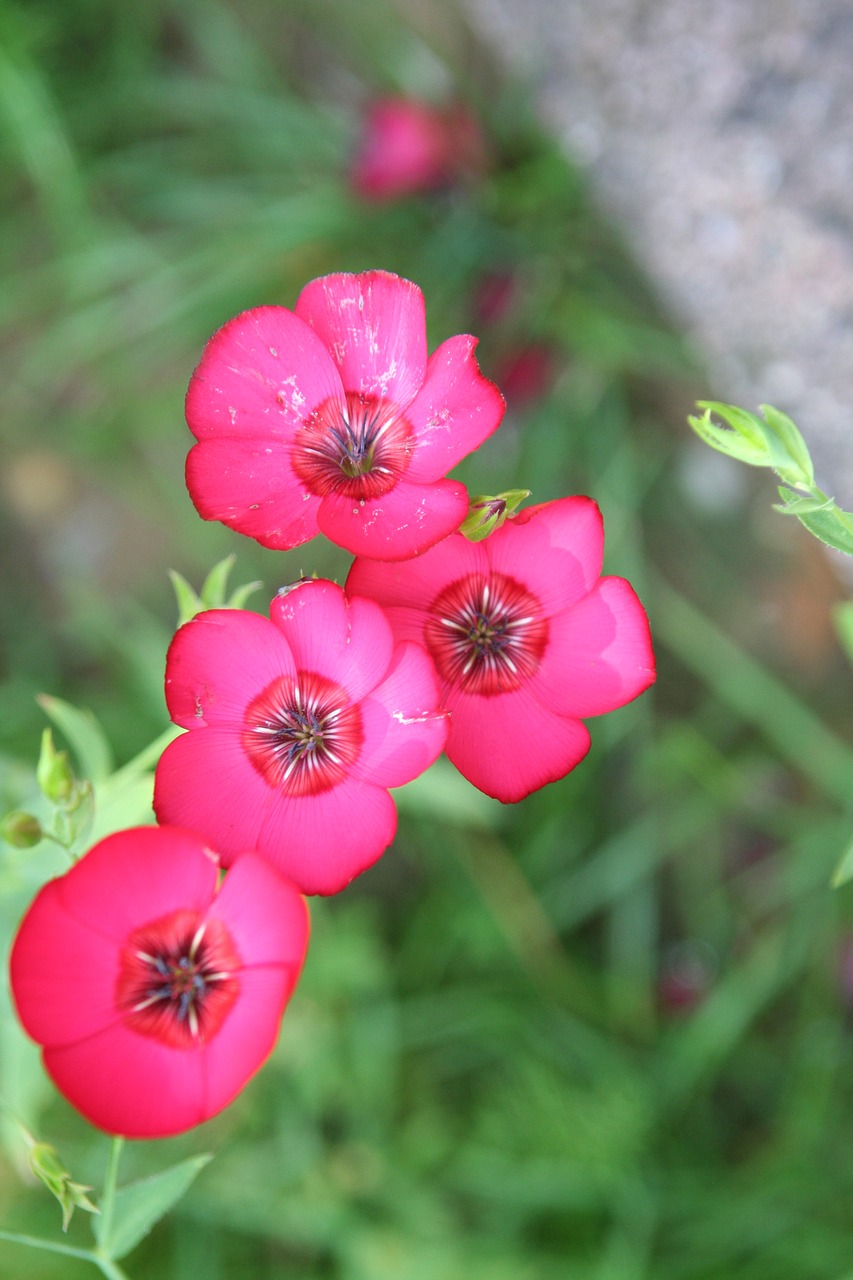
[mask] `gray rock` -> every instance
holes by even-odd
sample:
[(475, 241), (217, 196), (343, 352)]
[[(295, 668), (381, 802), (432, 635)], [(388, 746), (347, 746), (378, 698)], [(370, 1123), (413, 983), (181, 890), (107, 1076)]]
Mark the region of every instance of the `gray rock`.
[(705, 360), (714, 396), (753, 408), (763, 401), (775, 404), (796, 419), (813, 449), (821, 485), (853, 508), (853, 450), (849, 446), (853, 375), (853, 6), (846, 0), (559, 0), (465, 0), (478, 33), (540, 90), (540, 111), (588, 173), (601, 201), (624, 229), (664, 299), (694, 339)]

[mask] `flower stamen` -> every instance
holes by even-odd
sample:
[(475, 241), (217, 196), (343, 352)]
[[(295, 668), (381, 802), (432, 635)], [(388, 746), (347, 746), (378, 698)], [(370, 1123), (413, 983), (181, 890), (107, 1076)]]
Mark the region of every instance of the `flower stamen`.
[(469, 693), (490, 696), (516, 689), (537, 670), (548, 640), (548, 625), (539, 602), (529, 591), (507, 575), (492, 573), (488, 579), (477, 574), (458, 580), (442, 591), (430, 607), (426, 627), (427, 644), (443, 680)]

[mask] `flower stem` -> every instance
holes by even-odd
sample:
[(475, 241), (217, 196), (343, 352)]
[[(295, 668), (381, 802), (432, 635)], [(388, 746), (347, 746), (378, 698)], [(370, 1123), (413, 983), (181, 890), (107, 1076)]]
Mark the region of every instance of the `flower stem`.
[(15, 1232), (0, 1230), (0, 1240), (62, 1254), (95, 1262), (95, 1256), (91, 1250), (77, 1248), (69, 1245)]
[(112, 1139), (100, 1207), (99, 1238), (105, 1241), (109, 1240), (112, 1224), (119, 1166), (124, 1145), (124, 1138), (115, 1135)]

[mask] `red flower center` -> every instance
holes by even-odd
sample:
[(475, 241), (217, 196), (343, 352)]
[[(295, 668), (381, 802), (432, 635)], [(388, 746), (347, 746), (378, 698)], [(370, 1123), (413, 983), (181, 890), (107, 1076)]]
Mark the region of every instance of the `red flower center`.
[(458, 580), (443, 590), (430, 606), (425, 632), (427, 644), (443, 681), (467, 693), (488, 696), (515, 690), (537, 670), (548, 639), (548, 627), (538, 599), (513, 579), (498, 572), (487, 576), (473, 575)]
[(297, 433), (292, 458), (295, 472), (312, 493), (321, 497), (331, 494), (341, 494), (356, 500), (371, 500), (388, 492), (407, 469), (413, 445), (413, 430), (395, 404), (374, 396), (348, 392), (343, 402), (337, 396), (324, 401), (303, 424)]
[(281, 677), (273, 681), (248, 707), (242, 742), (252, 764), (270, 785), (287, 795), (302, 796), (328, 791), (342, 780), (359, 755), (363, 737), (359, 708), (350, 704), (348, 694), (339, 686), (322, 675), (299, 671), (295, 677)]
[(240, 961), (227, 929), (218, 919), (205, 920), (198, 912), (181, 908), (132, 932), (121, 953), (115, 1001), (130, 1028), (175, 1048), (192, 1048), (213, 1038), (238, 995)]

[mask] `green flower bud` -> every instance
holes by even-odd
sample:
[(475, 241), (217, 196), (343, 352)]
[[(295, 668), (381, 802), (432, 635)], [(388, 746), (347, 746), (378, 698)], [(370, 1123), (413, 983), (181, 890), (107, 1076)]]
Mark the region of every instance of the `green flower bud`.
[(40, 755), (36, 771), (37, 783), (44, 796), (54, 804), (61, 804), (68, 800), (73, 791), (75, 780), (67, 751), (57, 751), (54, 745), (50, 728), (46, 728), (43, 733)]
[(0, 824), (0, 837), (7, 843), (17, 848), (32, 848), (44, 838), (40, 822), (34, 815), (21, 811), (13, 811), (6, 816)]

